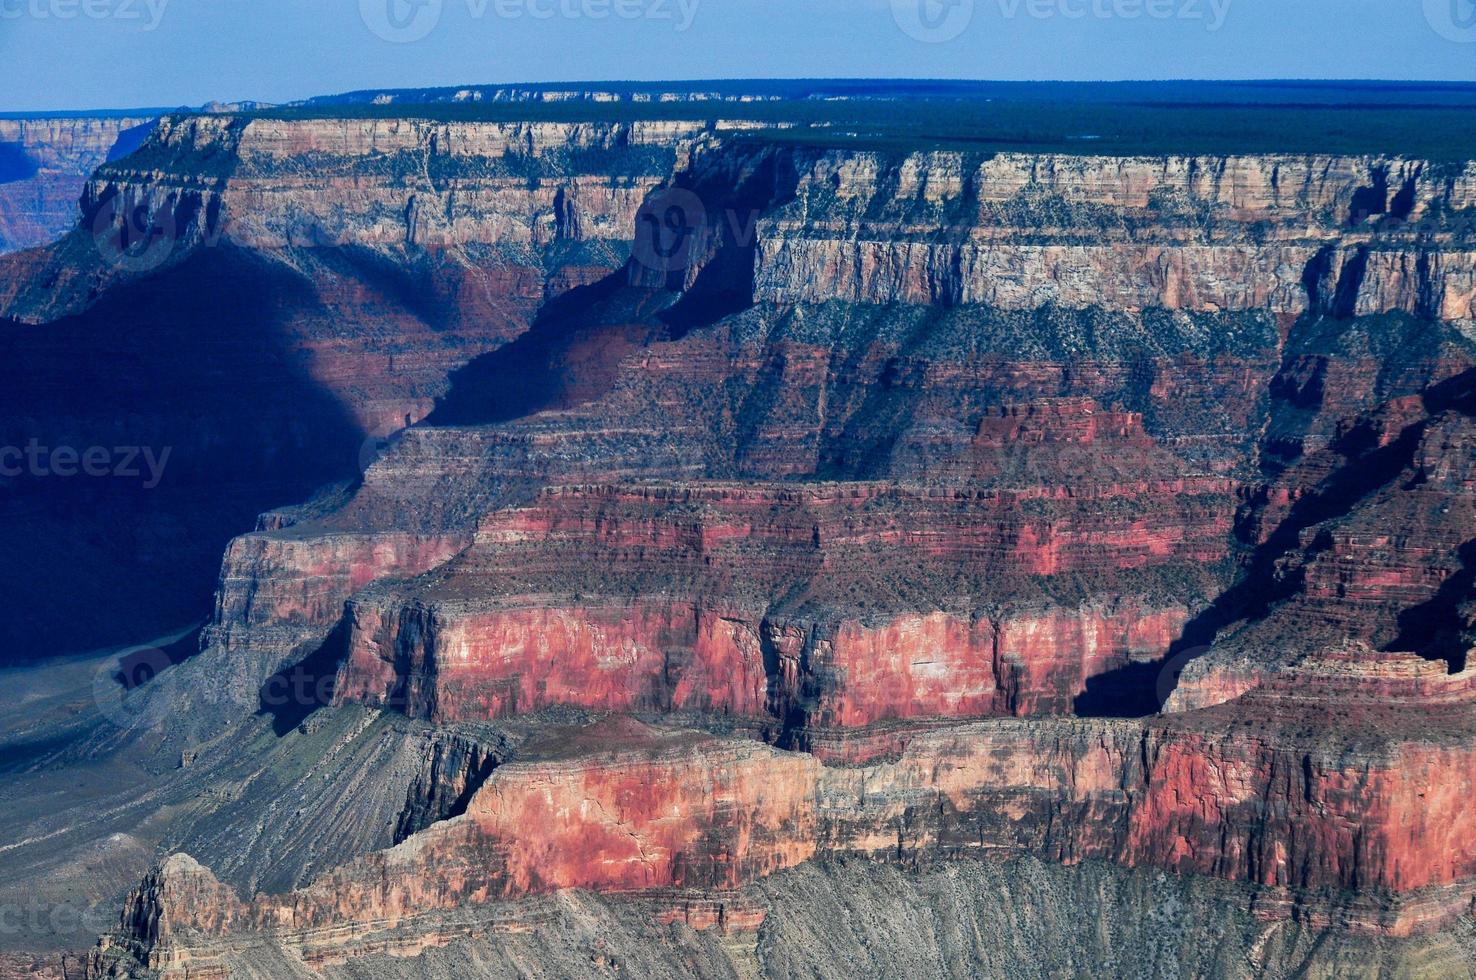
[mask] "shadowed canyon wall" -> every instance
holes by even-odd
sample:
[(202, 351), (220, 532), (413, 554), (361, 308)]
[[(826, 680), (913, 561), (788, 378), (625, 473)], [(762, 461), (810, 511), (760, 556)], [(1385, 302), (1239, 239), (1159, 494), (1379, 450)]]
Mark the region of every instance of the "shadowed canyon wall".
[[(150, 637), (207, 616), (221, 548), (266, 510), (305, 499), (323, 484), (352, 481), (384, 438), (429, 413), (453, 369), (523, 333), (546, 299), (621, 267), (628, 247), (614, 229), (629, 224), (643, 194), (675, 166), (676, 136), (665, 146), (572, 127), (492, 127), (469, 146), (408, 122), (390, 132), (255, 132), (230, 115), (167, 118), (139, 152), (99, 169), (83, 193), (81, 226), (51, 247), (6, 258), (7, 361), (22, 369), (2, 397), (3, 445), (42, 454), (5, 475), (6, 528), (54, 541), (54, 559), (32, 566), (17, 538), (0, 575), (27, 611), (9, 626), (8, 657), (23, 659)], [(426, 161), (474, 168), (484, 188), (460, 205), (480, 232), (465, 246), (418, 242), (416, 231), (455, 209), (449, 198), (431, 207), (434, 179)], [(50, 463), (54, 452), (84, 454), (92, 448), (165, 460), (157, 479), (65, 477)], [(412, 215), (417, 198), (432, 216)]]

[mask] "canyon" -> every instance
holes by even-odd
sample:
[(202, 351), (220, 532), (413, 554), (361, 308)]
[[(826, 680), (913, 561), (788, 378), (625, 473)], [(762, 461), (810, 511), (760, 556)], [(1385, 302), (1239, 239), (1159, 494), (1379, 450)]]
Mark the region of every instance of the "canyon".
[(75, 227), (78, 216), (77, 201), (88, 178), (100, 164), (125, 156), (144, 142), (155, 120), (145, 115), (111, 114), (97, 117), (74, 116), (49, 118), (0, 118), (0, 254), (46, 245)]
[[(441, 117), (370, 97), (296, 109), (166, 116), (133, 153), (101, 164), (80, 191), (80, 223), (51, 244), (1, 258), (0, 306), (13, 358), (32, 367), (0, 400), (0, 431), (57, 444), (170, 445), (173, 459), (156, 489), (64, 487), (26, 476), (5, 487), (4, 508), (79, 550), (0, 568), (18, 603), (12, 661), (190, 626), (179, 644), (123, 654), (150, 667), (140, 683), (33, 695), (62, 709), (2, 733), (28, 793), (52, 792), (58, 759), (99, 775), (65, 842), (17, 814), (22, 862), (71, 882), (70, 855), (88, 847), (118, 864), (95, 903), (122, 911), (96, 945), (54, 934), (68, 978), (519, 974), (540, 961), (555, 975), (832, 975), (851, 960), (881, 972), (1068, 974), (1111, 961), (1120, 975), (1325, 976), (1471, 973), (1476, 854), (1467, 806), (1476, 744), (1476, 468), (1476, 163), (1383, 153), (1095, 154), (854, 143), (761, 113), (762, 98), (710, 97), (586, 120), (513, 89), (476, 98), (519, 118)], [(33, 870), (0, 871), (0, 899), (36, 886)], [(133, 542), (101, 560), (87, 540), (104, 532)], [(79, 366), (65, 354), (82, 346), (109, 355)], [(147, 797), (112, 782), (146, 772)]]

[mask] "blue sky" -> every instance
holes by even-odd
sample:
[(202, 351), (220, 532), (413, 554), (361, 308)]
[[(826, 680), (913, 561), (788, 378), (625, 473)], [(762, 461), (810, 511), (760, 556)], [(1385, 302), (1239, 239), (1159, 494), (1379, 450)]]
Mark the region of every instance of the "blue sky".
[(1476, 0), (0, 0), (0, 111), (199, 104), (212, 99), (281, 101), (354, 89), (510, 81), (756, 77), (943, 77), (999, 79), (1247, 78), (1379, 78), (1476, 80)]

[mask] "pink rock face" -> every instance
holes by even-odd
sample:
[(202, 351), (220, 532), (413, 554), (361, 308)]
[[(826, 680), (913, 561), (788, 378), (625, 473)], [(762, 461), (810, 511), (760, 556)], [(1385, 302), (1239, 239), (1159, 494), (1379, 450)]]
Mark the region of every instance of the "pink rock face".
[[(1362, 757), (1340, 764), (1278, 739), (1226, 733), (1090, 724), (1046, 725), (1037, 732), (1012, 723), (918, 736), (898, 760), (858, 769), (828, 769), (807, 757), (673, 733), (631, 757), (611, 748), (623, 739), (600, 729), (590, 735), (601, 747), (592, 758), (565, 744), (555, 758), (517, 763), (497, 772), (460, 819), (386, 855), (386, 870), (419, 869), (445, 881), (444, 873), (424, 865), (431, 855), (477, 854), (501, 872), (475, 888), (508, 894), (567, 887), (625, 890), (664, 887), (731, 888), (826, 851), (868, 854), (987, 844), (1043, 850), (1069, 860), (1095, 857), (1300, 889), (1353, 888), (1390, 895), (1467, 880), (1476, 872), (1476, 849), (1468, 843), (1471, 818), (1454, 813), (1455, 793), (1422, 798), (1401, 767), (1418, 780), (1452, 773), (1471, 762), (1470, 751), (1407, 743), (1383, 757)], [(1387, 791), (1371, 809), (1359, 798), (1369, 784)], [(906, 813), (916, 821), (899, 844), (896, 821)], [(1262, 832), (1267, 807), (1280, 833)], [(342, 894), (334, 884), (309, 890), (317, 895)], [(1010, 817), (989, 813), (1013, 799)]]
[[(942, 613), (901, 617), (875, 630), (853, 621), (842, 621), (832, 638), (810, 644), (810, 663), (805, 663), (807, 639), (802, 629), (776, 630), (772, 644), (778, 655), (779, 676), (788, 701), (804, 714), (806, 726), (825, 728), (865, 726), (879, 721), (919, 717), (974, 717), (1003, 712), (1007, 708), (1009, 676), (998, 652), (995, 623), (987, 622), (969, 623)], [(833, 688), (805, 702), (806, 673), (836, 678)]]
[(1350, 771), (1295, 751), (1278, 750), (1247, 739), (1225, 741), (1195, 735), (1157, 745), (1150, 759), (1145, 801), (1133, 814), (1127, 860), (1180, 872), (1239, 878), (1266, 885), (1399, 893), (1469, 881), (1476, 868), (1476, 850), (1469, 842), (1472, 819), (1441, 785), (1476, 760), (1472, 747), (1399, 746), (1380, 767)]
[[(476, 798), (468, 812), (469, 832), (505, 843), (506, 890), (513, 894), (577, 886), (622, 891), (666, 886), (728, 889), (806, 860), (815, 853), (815, 816), (807, 798), (817, 764), (800, 755), (771, 755), (750, 744), (717, 745), (689, 733), (673, 736), (636, 756), (623, 758), (620, 772), (605, 764), (590, 766), (575, 758), (514, 769), (491, 791)], [(519, 832), (531, 824), (544, 829), (536, 835)]]
[(217, 621), (248, 624), (273, 623), (320, 623), (338, 613), (347, 597), (370, 583), (385, 577), (408, 577), (430, 569), (457, 553), (463, 543), (455, 539), (419, 538), (413, 536), (343, 535), (333, 538), (298, 539), (289, 532), (264, 532), (237, 539), (227, 557), (218, 602)]
[(1045, 399), (1027, 404), (1002, 406), (986, 413), (980, 424), (975, 442), (977, 446), (997, 451), (1019, 444), (1117, 445), (1142, 451), (1151, 449), (1154, 443), (1144, 430), (1141, 413), (1118, 411), (1103, 411), (1089, 398)]
[(1002, 622), (998, 642), (999, 656), (1009, 667), (1009, 698), (1001, 707), (1017, 716), (1071, 712), (1073, 699), (1085, 689), (1087, 680), (1130, 663), (1160, 658), (1181, 636), (1190, 611), (1182, 607), (1126, 604), (1105, 614), (1075, 615), (1061, 609), (1038, 617), (1025, 617)]
[(336, 686), (338, 701), (393, 705), (409, 714), (443, 723), (508, 718), (561, 704), (605, 711), (690, 712), (770, 722), (797, 714), (807, 728), (854, 728), (894, 720), (1067, 713), (1090, 677), (1166, 650), (1182, 628), (1186, 611), (1125, 608), (1112, 614), (1055, 612), (1037, 617), (968, 623), (942, 613), (902, 616), (876, 629), (845, 619), (824, 639), (814, 639), (814, 630), (687, 603), (645, 603), (518, 608), (459, 616), (444, 623), (422, 606), (405, 607), (388, 621), (362, 608), (355, 617), (349, 659)]
[[(831, 769), (809, 754), (779, 752), (758, 743), (612, 720), (581, 731), (560, 731), (493, 772), (460, 817), (434, 825), (395, 848), (360, 859), (295, 892), (241, 902), (187, 859), (175, 858), (133, 897), (120, 936), (165, 969), (210, 962), (213, 942), (265, 931), (306, 958), (343, 954), (341, 940), (387, 930), (444, 943), (435, 914), (504, 898), (570, 888), (620, 892), (726, 892), (816, 857), (850, 855), (905, 862), (970, 852), (1025, 851), (1068, 863), (1092, 858), (1261, 885), (1260, 915), (1338, 921), (1344, 927), (1396, 936), (1438, 928), (1464, 913), (1476, 888), (1476, 846), (1461, 777), (1476, 760), (1476, 703), (1467, 677), (1465, 697), (1443, 707), (1444, 729), (1432, 739), (1417, 707), (1387, 715), (1379, 705), (1348, 723), (1342, 734), (1309, 733), (1268, 699), (1203, 713), (1192, 722), (996, 721), (916, 734), (894, 759)], [(1336, 686), (1319, 699), (1318, 667), (1294, 688), (1315, 714), (1340, 709)], [(1392, 661), (1379, 670), (1351, 672), (1374, 690), (1386, 674), (1422, 674), (1417, 665)]]
[[(1090, 504), (1050, 489), (1043, 504), (1062, 516), (1033, 518), (1030, 492), (917, 491), (885, 484), (839, 484), (804, 487), (707, 485), (604, 487), (550, 491), (533, 507), (495, 513), (482, 524), (476, 545), (431, 577), (364, 595), (353, 602), (349, 660), (339, 675), (338, 699), (396, 705), (411, 714), (443, 721), (503, 718), (561, 704), (608, 710), (678, 711), (726, 715), (807, 728), (850, 728), (892, 720), (1067, 712), (1090, 677), (1167, 651), (1191, 613), (1187, 603), (1119, 595), (1122, 570), (1185, 569), (1223, 559), (1230, 497), (1224, 482), (1207, 478), (1196, 485), (1104, 488), (1118, 501), (1119, 525), (1075, 518)], [(925, 606), (953, 599), (919, 590), (920, 609), (901, 602), (869, 613), (854, 604), (877, 587), (993, 573), (995, 595), (1034, 576), (1072, 574), (1102, 587), (1067, 607), (1019, 602), (996, 611), (952, 612)], [(771, 609), (772, 596), (804, 594), (813, 615)]]
[(772, 647), (778, 655), (778, 688), (784, 695), (783, 707), (800, 711), (807, 729), (857, 728), (897, 720), (1067, 714), (1089, 679), (1135, 660), (1159, 656), (1180, 634), (1188, 613), (1182, 609), (1156, 609), (1127, 603), (1115, 609), (1057, 610), (969, 622), (941, 613), (900, 617), (877, 629), (850, 620), (842, 621), (831, 639), (810, 643), (802, 629), (771, 629)]
[[(148, 876), (130, 898), (125, 917), (132, 913), (134, 917), (125, 923), (142, 940), (154, 943), (192, 934), (225, 932), (243, 920), (244, 906), (229, 888), (221, 884), (210, 871), (185, 854), (176, 854), (168, 859), (153, 873)], [(151, 910), (169, 908), (173, 914), (166, 916), (150, 914)]]
[[(1476, 867), (1476, 848), (1469, 840), (1473, 818), (1461, 802), (1467, 777), (1461, 774), (1476, 760), (1476, 667), (1453, 674), (1444, 663), (1409, 654), (1380, 652), (1359, 641), (1347, 641), (1266, 676), (1251, 693), (1206, 711), (1176, 717), (1170, 724), (1174, 737), (1163, 741), (1148, 763), (1147, 795), (1133, 830), (1134, 861), (1177, 861), (1176, 870), (1219, 875), (1230, 873), (1261, 884), (1299, 888), (1335, 887), (1362, 893), (1405, 893), (1470, 886)], [(1396, 932), (1421, 926), (1422, 915), (1416, 902), (1407, 916), (1386, 924)], [(1202, 841), (1219, 834), (1222, 852), (1210, 856)]]
[[(763, 717), (768, 695), (768, 680), (755, 626), (688, 603), (652, 602), (619, 606), (585, 605), (561, 608), (525, 608), (473, 614), (444, 623), (423, 607), (405, 608), (388, 622), (356, 616), (349, 663), (341, 673), (337, 695), (341, 701), (392, 702), (409, 714), (442, 722), (506, 718), (560, 704), (608, 710), (685, 711)], [(396, 659), (384, 660), (385, 649), (394, 650)], [(409, 660), (402, 676), (396, 669)]]
[(1265, 666), (1257, 663), (1223, 664), (1205, 659), (1185, 664), (1163, 706), (1164, 712), (1175, 713), (1188, 712), (1229, 702), (1260, 687), (1268, 678)]

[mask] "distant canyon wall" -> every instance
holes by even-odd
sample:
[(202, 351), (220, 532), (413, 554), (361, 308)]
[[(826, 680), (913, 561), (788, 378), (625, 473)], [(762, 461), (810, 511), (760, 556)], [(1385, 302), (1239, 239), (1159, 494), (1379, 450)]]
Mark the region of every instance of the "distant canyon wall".
[(0, 254), (37, 247), (58, 239), (78, 223), (80, 198), (90, 174), (106, 161), (124, 156), (143, 142), (154, 120), (142, 117), (0, 119)]

